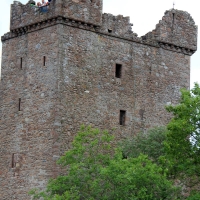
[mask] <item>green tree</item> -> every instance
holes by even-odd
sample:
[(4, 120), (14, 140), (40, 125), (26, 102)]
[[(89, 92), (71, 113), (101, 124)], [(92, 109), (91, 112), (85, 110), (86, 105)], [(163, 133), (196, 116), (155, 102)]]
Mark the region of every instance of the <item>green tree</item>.
[(196, 192), (193, 193), (192, 191), (191, 195), (186, 199), (189, 200), (199, 200), (200, 198), (200, 193)]
[(81, 199), (94, 200), (127, 200), (129, 199), (136, 200), (177, 199), (178, 191), (166, 177), (165, 172), (162, 168), (155, 164), (144, 155), (140, 155), (135, 158), (131, 158), (123, 159), (122, 152), (120, 148), (114, 149), (113, 147), (114, 143), (113, 136), (106, 131), (101, 132), (97, 129), (83, 126), (75, 138), (71, 150), (67, 151), (65, 155), (61, 157), (58, 163), (64, 167), (66, 167), (68, 172), (67, 174), (50, 180), (46, 191), (38, 193), (34, 191), (31, 192), (35, 199), (42, 197), (46, 200), (77, 200)]
[(164, 156), (165, 154), (164, 142), (166, 139), (167, 131), (166, 127), (157, 127), (152, 129), (151, 129), (146, 133), (140, 133), (136, 135), (132, 138), (127, 139), (121, 143), (123, 154), (124, 157), (128, 157), (137, 158), (141, 153), (147, 155), (153, 161), (157, 163), (159, 163), (159, 160), (160, 156)]
[(181, 90), (181, 95), (180, 104), (174, 106), (172, 105), (166, 107), (167, 111), (173, 114), (174, 116), (167, 126), (168, 131), (165, 146), (168, 157), (173, 163), (174, 168), (176, 172), (180, 172), (199, 173), (200, 156), (200, 96), (200, 86), (196, 83), (193, 89), (189, 91), (185, 89)]

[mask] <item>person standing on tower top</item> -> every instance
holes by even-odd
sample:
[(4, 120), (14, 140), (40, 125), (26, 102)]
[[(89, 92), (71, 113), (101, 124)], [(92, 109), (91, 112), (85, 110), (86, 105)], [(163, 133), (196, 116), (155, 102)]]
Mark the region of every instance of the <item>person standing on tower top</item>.
[(46, 0), (42, 0), (42, 6), (46, 6), (48, 4), (44, 1)]
[(40, 7), (42, 6), (40, 2), (37, 2), (37, 6)]

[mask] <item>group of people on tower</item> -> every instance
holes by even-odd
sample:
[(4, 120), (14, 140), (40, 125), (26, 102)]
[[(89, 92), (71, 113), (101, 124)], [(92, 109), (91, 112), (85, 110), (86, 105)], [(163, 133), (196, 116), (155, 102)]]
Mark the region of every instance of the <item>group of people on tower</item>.
[(51, 0), (48, 0), (47, 2), (44, 0), (42, 0), (42, 4), (41, 2), (37, 2), (37, 6), (39, 7), (46, 6), (50, 4)]
[[(44, 0), (41, 1), (43, 2), (37, 2), (37, 6), (40, 7), (46, 6), (50, 4), (51, 0), (48, 0), (47, 2)], [(35, 6), (36, 3), (34, 2), (36, 1), (32, 1), (31, 4), (33, 6)]]

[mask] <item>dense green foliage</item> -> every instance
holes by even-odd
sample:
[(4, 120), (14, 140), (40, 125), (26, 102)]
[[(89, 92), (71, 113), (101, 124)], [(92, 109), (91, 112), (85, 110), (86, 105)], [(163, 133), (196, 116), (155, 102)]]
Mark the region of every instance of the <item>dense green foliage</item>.
[(173, 106), (168, 106), (166, 109), (174, 115), (174, 116), (167, 126), (168, 131), (167, 135), (167, 139), (165, 143), (166, 152), (173, 165), (176, 172), (186, 172), (194, 174), (194, 173), (199, 174), (200, 170), (199, 164), (200, 164), (200, 134), (200, 88), (198, 84), (195, 84), (195, 87), (191, 91), (185, 90), (181, 90), (181, 97), (180, 104)]
[(121, 143), (123, 154), (124, 157), (130, 157), (137, 158), (141, 153), (147, 155), (153, 161), (157, 163), (159, 163), (159, 160), (160, 156), (164, 156), (165, 155), (165, 151), (164, 142), (166, 139), (167, 131), (165, 127), (156, 127), (158, 128), (151, 129), (146, 133), (140, 133), (135, 136), (135, 137), (126, 140)]
[(173, 187), (171, 181), (167, 180), (165, 172), (162, 168), (155, 164), (146, 156), (142, 154), (135, 158), (131, 158), (123, 159), (122, 151), (119, 149), (112, 150), (113, 138), (107, 131), (101, 132), (97, 129), (93, 129), (90, 127), (82, 127), (80, 131), (74, 140), (72, 149), (66, 152), (66, 154), (57, 162), (63, 166), (69, 166), (69, 173), (65, 176), (60, 176), (55, 179), (51, 179), (47, 187), (47, 191), (35, 195), (35, 199), (41, 196), (43, 196), (45, 200), (53, 199), (58, 200), (76, 199), (107, 200), (122, 200), (133, 199), (135, 200), (176, 199), (178, 193), (177, 188)]
[(187, 199), (188, 200), (200, 200), (200, 193), (193, 193), (195, 194), (191, 194)]

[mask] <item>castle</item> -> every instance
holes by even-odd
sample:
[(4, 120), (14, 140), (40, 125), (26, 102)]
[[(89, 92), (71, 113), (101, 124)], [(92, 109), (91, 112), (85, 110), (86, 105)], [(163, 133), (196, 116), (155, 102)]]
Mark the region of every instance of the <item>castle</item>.
[(74, 136), (81, 124), (91, 125), (98, 128), (111, 130), (115, 128), (116, 139), (127, 138), (140, 131), (145, 131), (151, 127), (165, 125), (171, 117), (165, 110), (166, 105), (178, 103), (180, 96), (180, 88), (189, 88), (190, 78), (190, 57), (197, 49), (197, 27), (191, 16), (186, 12), (173, 9), (166, 11), (163, 17), (156, 26), (155, 30), (139, 38), (132, 30), (132, 25), (127, 17), (120, 15), (102, 14), (102, 0), (52, 0), (50, 5), (44, 9), (34, 7), (30, 5), (31, 1), (24, 5), (17, 1), (12, 4), (11, 9), (10, 32), (2, 36), (2, 69), (0, 89), (0, 200), (27, 200), (31, 197), (26, 193), (33, 188), (45, 188), (48, 178), (58, 176), (59, 170), (55, 161), (69, 148)]

